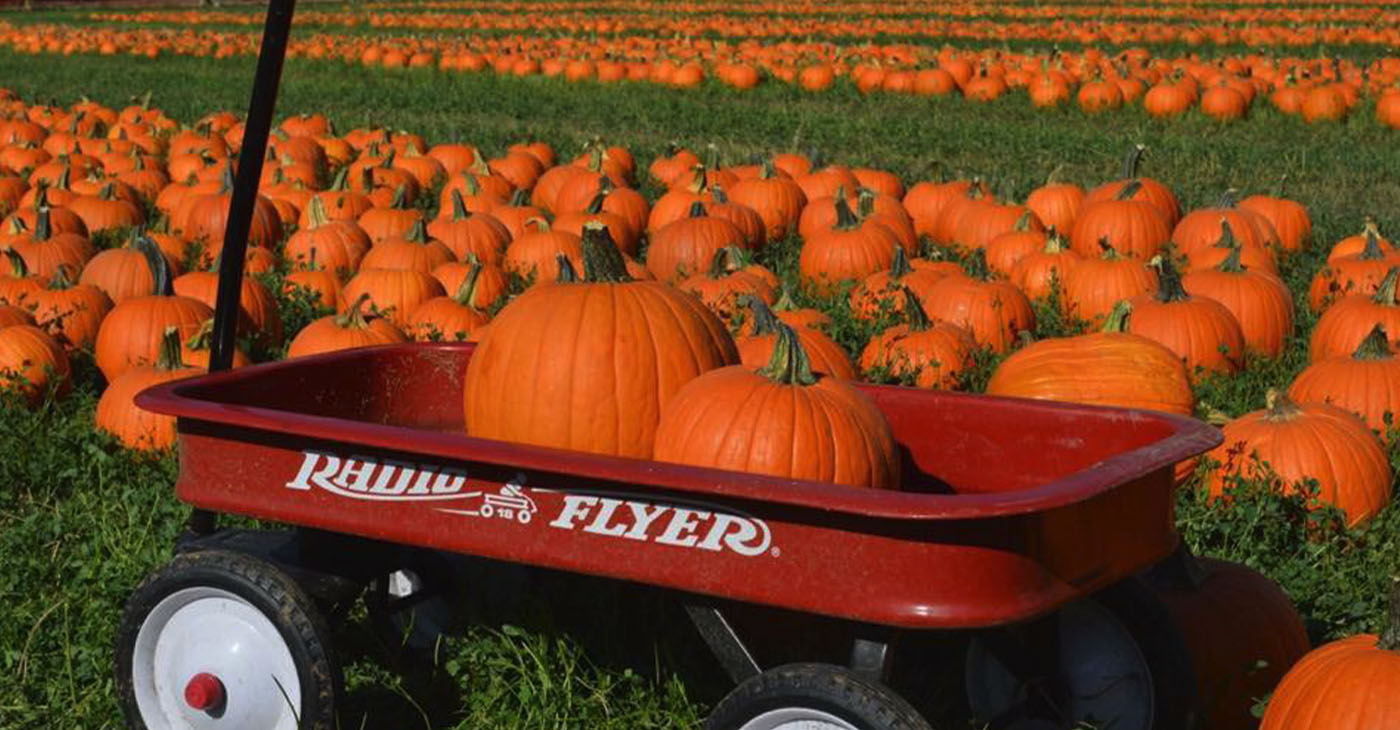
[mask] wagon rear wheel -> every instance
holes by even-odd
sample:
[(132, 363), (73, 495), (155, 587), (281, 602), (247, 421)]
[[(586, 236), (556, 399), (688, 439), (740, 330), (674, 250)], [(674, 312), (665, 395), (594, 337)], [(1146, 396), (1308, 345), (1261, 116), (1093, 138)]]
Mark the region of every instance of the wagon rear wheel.
[(1085, 723), (1122, 730), (1184, 730), (1189, 727), (1195, 704), (1194, 675), (1190, 657), (1162, 603), (1137, 579), (1126, 581), (1087, 599), (1066, 606), (1020, 637), (1005, 633), (973, 639), (967, 655), (966, 677), (969, 703), (976, 718), (994, 728), (1009, 730), (1043, 730)]
[(335, 707), (340, 687), (340, 671), (331, 650), (325, 623), (314, 603), (292, 579), (272, 564), (244, 554), (222, 551), (203, 551), (180, 555), (141, 583), (129, 599), (117, 633), (116, 684), (123, 711), (131, 728), (154, 730), (265, 728), (269, 730), (328, 730), (334, 726)]
[(742, 683), (720, 702), (706, 723), (706, 730), (930, 730), (927, 722), (900, 697), (884, 686), (862, 678), (846, 668), (820, 664), (791, 664), (768, 670)]

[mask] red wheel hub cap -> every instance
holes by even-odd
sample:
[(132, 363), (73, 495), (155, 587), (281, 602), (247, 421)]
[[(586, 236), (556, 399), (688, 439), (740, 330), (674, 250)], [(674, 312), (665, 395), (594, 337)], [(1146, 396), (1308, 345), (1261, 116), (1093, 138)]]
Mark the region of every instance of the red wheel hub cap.
[(217, 707), (223, 703), (225, 696), (225, 690), (221, 681), (214, 675), (207, 673), (198, 673), (190, 679), (184, 691), (184, 696), (188, 705), (195, 710), (206, 711)]

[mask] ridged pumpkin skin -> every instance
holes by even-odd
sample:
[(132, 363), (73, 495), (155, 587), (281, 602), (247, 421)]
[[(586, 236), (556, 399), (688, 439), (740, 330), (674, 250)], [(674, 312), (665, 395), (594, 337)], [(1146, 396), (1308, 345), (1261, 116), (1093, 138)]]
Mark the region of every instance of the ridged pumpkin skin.
[[(803, 327), (795, 329), (798, 340), (810, 358), (812, 372), (822, 375), (826, 375), (845, 380), (858, 380), (859, 376), (849, 354), (827, 334), (817, 329)], [(778, 335), (771, 333), (742, 337), (735, 341), (741, 363), (744, 367), (752, 370), (760, 368), (772, 358)]]
[(1273, 693), (1259, 730), (1386, 730), (1400, 726), (1400, 595), (1393, 595), (1388, 625), (1382, 635), (1359, 635), (1332, 642), (1309, 653), (1290, 669)]
[(995, 371), (987, 386), (987, 394), (1151, 410), (1184, 415), (1192, 413), (1193, 397), (1188, 378), (1180, 359), (1164, 346), (1140, 336), (1119, 332), (1099, 332), (1067, 338), (1058, 338), (1036, 342), (1010, 356)]
[(653, 458), (658, 461), (731, 470), (794, 479), (836, 483), (856, 487), (891, 489), (899, 486), (899, 461), (892, 433), (882, 414), (867, 397), (840, 379), (806, 373), (807, 380), (795, 382), (769, 376), (786, 351), (797, 350), (792, 329), (784, 327), (777, 354), (765, 369), (755, 372), (744, 366), (719, 368), (689, 381), (662, 409)]
[(1087, 321), (1092, 325), (1100, 324), (1120, 301), (1129, 300), (1155, 291), (1159, 285), (1157, 274), (1141, 260), (1120, 257), (1116, 251), (1108, 251), (1102, 257), (1080, 259), (1063, 274), (1062, 307), (1067, 315)]
[(971, 363), (976, 344), (965, 328), (944, 322), (937, 322), (920, 329), (908, 324), (896, 325), (871, 338), (860, 358), (861, 369), (866, 372), (884, 369), (890, 378), (901, 379), (911, 378), (915, 387), (931, 389), (950, 389), (956, 387), (962, 374)]
[(175, 380), (201, 374), (202, 368), (186, 366), (177, 359), (177, 367), (162, 367), (155, 365), (142, 365), (128, 369), (108, 385), (96, 407), (95, 420), (97, 428), (114, 436), (127, 448), (144, 451), (160, 451), (172, 447), (176, 441), (176, 420), (174, 416), (157, 414), (137, 407), (134, 402), (136, 395), (150, 387)]
[(1369, 520), (1385, 506), (1390, 496), (1391, 468), (1380, 442), (1359, 418), (1330, 404), (1296, 404), (1280, 394), (1270, 406), (1235, 419), (1223, 427), (1224, 443), (1208, 454), (1209, 458), (1220, 464), (1206, 479), (1206, 487), (1212, 496), (1221, 496), (1227, 484), (1225, 476), (1239, 474), (1247, 478), (1262, 477), (1257, 463), (1266, 463), (1282, 482), (1281, 487), (1290, 491), (1305, 479), (1316, 479), (1321, 501), (1335, 505), (1346, 513), (1348, 524), (1354, 526)]
[(57, 387), (56, 394), (60, 396), (66, 393), (70, 385), (69, 380), (70, 368), (67, 356), (60, 345), (40, 329), (30, 325), (18, 324), (0, 329), (0, 391), (15, 391), (31, 406), (38, 404), (52, 385)]
[(1197, 561), (1202, 573), (1194, 586), (1153, 586), (1185, 641), (1191, 655), (1196, 676), (1199, 727), (1214, 730), (1256, 730), (1258, 721), (1250, 712), (1257, 698), (1268, 696), (1287, 670), (1309, 650), (1308, 634), (1288, 597), (1276, 583), (1243, 565), (1201, 557)]
[[(695, 297), (656, 281), (627, 281), (614, 243), (604, 238), (618, 259), (607, 266), (586, 264), (590, 279), (602, 276), (607, 280), (541, 285), (527, 291), (502, 309), (481, 340), (467, 368), (464, 396), (465, 427), (470, 436), (625, 457), (650, 458), (660, 412), (686, 383), (705, 372), (739, 362), (735, 346), (721, 321)], [(604, 243), (585, 241), (595, 257)]]
[(1275, 275), (1265, 272), (1246, 269), (1240, 265), (1238, 256), (1231, 256), (1217, 268), (1188, 272), (1183, 277), (1183, 288), (1194, 296), (1206, 297), (1219, 302), (1234, 315), (1240, 325), (1246, 348), (1270, 358), (1279, 356), (1293, 331), (1293, 297), (1286, 284)]
[[(1383, 328), (1378, 325), (1354, 354), (1328, 358), (1312, 364), (1297, 376), (1287, 392), (1295, 401), (1329, 403), (1361, 417), (1370, 428), (1378, 432), (1383, 441), (1388, 441), (1390, 427), (1400, 428), (1400, 360), (1395, 357)], [(1386, 423), (1386, 414), (1392, 415), (1392, 426)]]
[(212, 318), (213, 310), (199, 300), (188, 297), (154, 295), (127, 299), (112, 309), (103, 321), (98, 333), (95, 347), (96, 363), (110, 383), (129, 367), (153, 364), (158, 353), (162, 335), (166, 327), (176, 326), (182, 339), (195, 334), (205, 320)]
[(1036, 322), (1033, 307), (1025, 295), (1012, 284), (1002, 281), (983, 281), (966, 276), (953, 275), (944, 278), (929, 288), (923, 299), (923, 308), (930, 318), (948, 322), (966, 328), (979, 346), (986, 347), (997, 353), (1007, 353), (1018, 340), (1020, 331), (1034, 332)]
[(1330, 358), (1349, 355), (1357, 349), (1376, 326), (1382, 327), (1394, 345), (1400, 338), (1400, 302), (1397, 298), (1397, 279), (1400, 275), (1400, 266), (1389, 271), (1374, 294), (1355, 294), (1344, 297), (1332, 304), (1317, 321), (1310, 338), (1309, 347), (1310, 362), (1317, 363)]
[(1253, 211), (1268, 220), (1274, 228), (1278, 238), (1278, 246), (1283, 251), (1294, 252), (1306, 249), (1312, 237), (1312, 224), (1306, 207), (1300, 203), (1286, 198), (1260, 195), (1254, 195), (1239, 201), (1239, 208)]
[(363, 269), (345, 285), (342, 291), (342, 299), (348, 303), (358, 300), (362, 294), (368, 294), (370, 304), (400, 328), (407, 328), (413, 310), (419, 305), (432, 298), (445, 295), (446, 291), (438, 280), (429, 274), (417, 271), (370, 269)]
[(368, 300), (368, 295), (360, 295), (343, 314), (323, 317), (310, 323), (299, 332), (289, 345), (287, 357), (291, 358), (369, 346), (400, 343), (409, 341), (404, 332), (387, 319), (381, 318), (366, 319), (361, 313)]
[(1161, 285), (1156, 295), (1137, 297), (1131, 300), (1132, 312), (1128, 332), (1146, 337), (1162, 344), (1182, 358), (1188, 373), (1194, 376), (1198, 369), (1206, 373), (1235, 373), (1244, 366), (1244, 340), (1240, 325), (1231, 312), (1219, 302), (1208, 298), (1191, 296), (1182, 289), (1180, 278), (1169, 262), (1164, 262), (1159, 273)]

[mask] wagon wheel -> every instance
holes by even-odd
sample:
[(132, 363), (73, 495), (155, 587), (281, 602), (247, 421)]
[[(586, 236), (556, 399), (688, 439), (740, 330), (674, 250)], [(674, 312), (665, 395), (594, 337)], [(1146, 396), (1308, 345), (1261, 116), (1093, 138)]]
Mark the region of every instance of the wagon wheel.
[(195, 728), (266, 728), (270, 730), (331, 730), (342, 677), (330, 647), (326, 624), (310, 598), (292, 579), (272, 564), (244, 554), (213, 550), (182, 554), (143, 581), (128, 600), (117, 634), (115, 683), (127, 722), (133, 729), (180, 730)]
[(1007, 634), (978, 637), (971, 642), (967, 657), (966, 674), (969, 703), (976, 718), (999, 730), (1048, 730), (1082, 723), (1119, 730), (1182, 730), (1189, 728), (1195, 705), (1195, 686), (1191, 658), (1160, 601), (1136, 578), (1064, 607), (1040, 623), (1038, 635), (1026, 640), (1014, 640)]
[(766, 671), (742, 683), (721, 701), (707, 721), (706, 730), (930, 730), (928, 723), (900, 697), (884, 686), (862, 678), (848, 669), (832, 665), (816, 664), (790, 664)]

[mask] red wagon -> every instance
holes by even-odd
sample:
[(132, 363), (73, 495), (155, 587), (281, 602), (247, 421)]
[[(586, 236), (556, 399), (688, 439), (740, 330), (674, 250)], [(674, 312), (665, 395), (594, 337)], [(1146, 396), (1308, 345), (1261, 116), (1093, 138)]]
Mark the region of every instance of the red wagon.
[[(222, 372), (156, 387), (138, 398), (140, 407), (177, 417), (180, 455), (179, 497), (197, 509), (175, 559), (136, 588), (119, 629), (116, 680), (128, 722), (136, 728), (335, 728), (340, 679), (322, 608), (374, 586), (377, 607), (388, 615), (422, 606), (444, 579), (424, 567), (456, 554), (656, 587), (677, 598), (737, 688), (713, 711), (709, 727), (751, 730), (927, 729), (927, 721), (888, 685), (899, 650), (922, 637), (973, 632), (959, 661), (969, 712), (995, 727), (1055, 728), (1090, 719), (1123, 730), (1185, 729), (1194, 705), (1190, 659), (1139, 575), (1178, 550), (1173, 521), (1173, 466), (1218, 444), (1218, 432), (1192, 420), (1161, 414), (861, 385), (888, 418), (905, 460), (901, 490), (873, 491), (473, 439), (463, 430), (462, 383), (471, 345), (405, 345), (365, 349)], [(228, 369), (243, 255), (291, 15), (292, 0), (272, 0), (225, 239), (211, 370)], [(821, 616), (822, 635), (798, 636), (812, 646), (843, 646), (839, 664), (826, 653), (773, 668), (754, 647), (753, 636), (793, 630), (764, 616)], [(287, 525), (279, 530), (218, 529), (218, 514), (240, 515)]]

